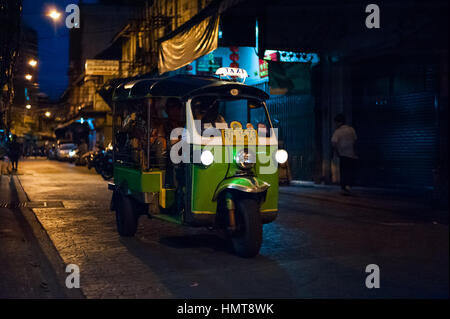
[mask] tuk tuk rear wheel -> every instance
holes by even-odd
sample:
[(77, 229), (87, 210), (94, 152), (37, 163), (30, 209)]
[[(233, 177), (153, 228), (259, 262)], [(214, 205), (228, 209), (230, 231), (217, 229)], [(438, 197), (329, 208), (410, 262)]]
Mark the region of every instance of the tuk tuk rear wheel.
[(134, 212), (132, 199), (128, 196), (121, 193), (119, 193), (117, 197), (116, 208), (116, 219), (117, 229), (120, 236), (129, 237), (134, 236), (137, 230), (138, 223), (138, 219), (139, 215)]
[(245, 257), (253, 257), (258, 254), (262, 243), (262, 226), (261, 217), (259, 213), (259, 205), (257, 199), (247, 198), (240, 198), (235, 201), (236, 209), (235, 213), (237, 230), (230, 234), (232, 245), (235, 252), (238, 256)]

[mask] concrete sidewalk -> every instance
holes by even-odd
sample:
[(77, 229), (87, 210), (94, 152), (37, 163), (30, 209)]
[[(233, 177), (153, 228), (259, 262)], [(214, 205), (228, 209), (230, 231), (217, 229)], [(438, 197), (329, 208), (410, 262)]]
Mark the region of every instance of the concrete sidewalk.
[(423, 220), (431, 221), (435, 221), (439, 223), (448, 224), (448, 211), (433, 209), (430, 192), (423, 192), (419, 191), (360, 187), (353, 187), (351, 195), (343, 195), (339, 186), (333, 185), (323, 185), (306, 182), (295, 182), (288, 186), (280, 186), (280, 193), (283, 194), (297, 196), (310, 199), (322, 201), (333, 202), (342, 205), (348, 205), (368, 209), (372, 209), (396, 213), (409, 216)]
[(48, 237), (46, 232), (38, 222), (33, 212), (25, 207), (28, 199), (21, 186), (16, 174), (6, 175), (0, 174), (0, 298), (26, 298), (39, 299), (84, 298), (78, 291), (71, 291), (65, 287), (64, 280), (66, 276), (64, 265), (58, 253)]

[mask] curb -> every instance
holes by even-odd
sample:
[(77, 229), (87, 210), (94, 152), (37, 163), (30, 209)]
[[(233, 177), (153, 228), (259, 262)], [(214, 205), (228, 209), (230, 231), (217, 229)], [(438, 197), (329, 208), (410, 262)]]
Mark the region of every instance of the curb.
[[(68, 275), (65, 271), (66, 265), (46, 230), (32, 210), (32, 209), (25, 207), (19, 207), (18, 209), (24, 218), (37, 242), (42, 255), (42, 259), (46, 259), (53, 273), (56, 277), (53, 282), (57, 287), (59, 293), (70, 299), (85, 299), (85, 296), (81, 289), (67, 289), (65, 285), (65, 279)], [(11, 175), (12, 185), (17, 195), (18, 202), (28, 202), (29, 198), (22, 186), (19, 178), (15, 175)]]
[[(280, 189), (278, 193), (285, 195), (305, 198), (320, 201), (324, 201), (336, 203), (342, 205), (361, 208), (368, 209), (378, 210), (410, 217), (428, 221), (433, 222), (437, 222), (441, 224), (448, 225), (448, 220), (445, 216), (448, 212), (437, 210), (435, 210), (431, 207), (423, 206), (425, 207), (415, 206), (402, 206), (392, 207), (358, 202), (345, 200), (341, 200), (333, 196), (327, 196), (308, 194), (303, 193), (299, 192), (291, 192)], [(422, 214), (426, 211), (432, 212), (429, 214)], [(352, 198), (351, 194), (349, 197), (347, 198)], [(406, 215), (406, 212), (411, 213)], [(299, 186), (293, 186), (297, 188)]]
[(317, 200), (332, 202), (344, 205), (357, 207), (371, 209), (380, 209), (394, 212), (398, 212), (399, 211), (391, 208), (389, 208), (383, 207), (375, 205), (366, 204), (351, 202), (343, 200), (340, 200), (330, 196), (331, 197), (319, 196), (313, 195), (300, 193), (288, 192), (281, 190), (280, 189), (280, 194), (281, 194), (300, 197)]

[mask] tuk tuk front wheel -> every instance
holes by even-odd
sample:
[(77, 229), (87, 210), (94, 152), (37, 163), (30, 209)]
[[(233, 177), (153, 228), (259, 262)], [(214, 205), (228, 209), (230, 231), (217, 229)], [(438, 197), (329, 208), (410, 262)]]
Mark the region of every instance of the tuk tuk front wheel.
[(139, 215), (134, 212), (132, 199), (128, 196), (121, 193), (119, 193), (117, 197), (116, 208), (116, 217), (117, 229), (120, 236), (129, 237), (134, 236), (137, 230), (138, 223), (138, 219)]
[(257, 199), (247, 198), (240, 198), (235, 201), (236, 209), (235, 216), (237, 229), (230, 234), (232, 245), (235, 252), (238, 256), (245, 257), (253, 257), (258, 254), (262, 243), (262, 226), (261, 217), (259, 213), (259, 205)]

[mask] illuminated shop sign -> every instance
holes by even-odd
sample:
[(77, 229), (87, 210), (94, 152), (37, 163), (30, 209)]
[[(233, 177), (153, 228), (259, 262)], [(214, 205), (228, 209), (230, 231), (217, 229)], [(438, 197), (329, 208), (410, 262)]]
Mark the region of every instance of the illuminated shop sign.
[(267, 50), (265, 51), (264, 60), (271, 61), (278, 61), (278, 52), (276, 51)]
[(108, 76), (117, 75), (119, 71), (119, 61), (117, 60), (103, 60), (87, 59), (85, 65), (85, 71), (86, 75), (103, 75)]
[(309, 63), (319, 63), (319, 58), (316, 53), (305, 53), (288, 51), (270, 50), (266, 50), (265, 53), (264, 60), (273, 61), (286, 62)]
[(268, 77), (269, 73), (269, 65), (267, 61), (260, 59), (259, 60), (259, 74), (260, 78), (263, 78)]

